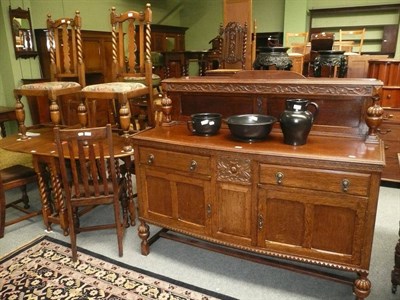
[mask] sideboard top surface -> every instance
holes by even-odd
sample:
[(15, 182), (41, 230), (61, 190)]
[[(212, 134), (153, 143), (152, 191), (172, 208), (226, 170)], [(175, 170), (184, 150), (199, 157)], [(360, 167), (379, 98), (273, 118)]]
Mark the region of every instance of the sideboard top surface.
[(300, 146), (294, 146), (283, 144), (283, 134), (273, 132), (264, 140), (250, 143), (236, 139), (231, 135), (229, 129), (225, 128), (221, 128), (218, 134), (211, 136), (200, 136), (191, 134), (184, 123), (172, 126), (161, 126), (140, 132), (131, 137), (133, 144), (137, 143), (150, 146), (155, 142), (159, 144), (163, 144), (172, 149), (177, 147), (200, 148), (206, 151), (210, 151), (215, 150), (235, 153), (239, 154), (243, 153), (257, 155), (268, 155), (289, 158), (296, 158), (328, 161), (336, 163), (342, 162), (368, 165), (383, 168), (385, 163), (383, 143), (373, 144), (367, 144), (361, 140), (346, 138), (323, 136), (309, 136), (307, 144)]

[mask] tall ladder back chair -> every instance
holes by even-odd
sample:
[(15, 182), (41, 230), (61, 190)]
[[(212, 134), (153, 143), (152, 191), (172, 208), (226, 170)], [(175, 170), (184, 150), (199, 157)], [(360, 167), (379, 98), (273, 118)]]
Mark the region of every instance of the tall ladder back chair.
[(340, 29), (339, 34), (339, 50), (345, 50), (346, 42), (351, 42), (350, 47), (351, 45), (352, 51), (345, 51), (354, 53), (361, 54), (365, 36), (365, 28), (362, 29), (358, 30), (344, 30)]
[[(129, 193), (127, 179), (122, 173), (119, 161), (114, 155), (112, 132), (111, 125), (109, 124), (104, 127), (72, 129), (66, 129), (54, 128), (55, 139), (59, 160), (59, 166), (67, 210), (73, 262), (77, 260), (77, 233), (113, 228), (116, 230), (119, 257), (123, 255), (123, 240), (124, 228), (128, 226), (127, 215)], [(104, 220), (103, 224), (81, 226), (80, 217), (89, 211), (91, 214), (95, 214), (99, 205), (111, 205), (113, 213), (113, 222)]]
[[(23, 103), (21, 101), (22, 96), (30, 96), (34, 97), (43, 96), (47, 97), (49, 100), (50, 118), (53, 125), (57, 126), (64, 122), (62, 114), (60, 112), (60, 105), (59, 101), (72, 101), (73, 98), (79, 99), (79, 94), (81, 90), (85, 85), (85, 69), (83, 57), (81, 30), (81, 19), (80, 12), (76, 11), (74, 18), (61, 18), (53, 21), (50, 14), (47, 17), (48, 40), (50, 53), (50, 71), (51, 77), (49, 82), (42, 82), (22, 85), (21, 87), (15, 89), (14, 93), (16, 101), (16, 114), (19, 127), (19, 131), (22, 135), (22, 139), (26, 139), (25, 112)], [(86, 108), (81, 105), (78, 110)], [(62, 100), (60, 100), (60, 96), (64, 96)]]
[(153, 123), (153, 91), (152, 72), (151, 49), (151, 31), (150, 26), (152, 18), (152, 12), (149, 4), (147, 4), (143, 12), (129, 11), (119, 14), (115, 13), (117, 8), (113, 7), (111, 13), (112, 37), (112, 68), (113, 82), (87, 86), (82, 91), (83, 96), (89, 104), (89, 126), (96, 126), (95, 106), (95, 102), (101, 99), (115, 102), (116, 111), (115, 112), (119, 121), (119, 127), (127, 135), (130, 127), (136, 125), (131, 120), (131, 110), (129, 106), (130, 101), (146, 108), (146, 116), (142, 117), (146, 119), (151, 127)]
[[(304, 63), (309, 61), (310, 57), (308, 56), (310, 56), (307, 52), (307, 48), (309, 32), (287, 32), (285, 35), (285, 46), (290, 48), (288, 53), (289, 57), (298, 57), (299, 62), (300, 66), (299, 74), (303, 74)], [(294, 59), (292, 59), (293, 64), (294, 66)]]

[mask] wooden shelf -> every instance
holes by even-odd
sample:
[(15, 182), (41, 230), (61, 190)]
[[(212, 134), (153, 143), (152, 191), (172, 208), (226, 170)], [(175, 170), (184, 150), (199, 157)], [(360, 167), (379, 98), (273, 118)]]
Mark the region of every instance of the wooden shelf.
[[(340, 29), (347, 30), (366, 28), (366, 36), (364, 40), (365, 49), (362, 53), (375, 54), (386, 54), (393, 58), (395, 54), (398, 31), (398, 27), (400, 12), (400, 4), (395, 4), (391, 5), (382, 5), (350, 7), (317, 9), (311, 9), (310, 12), (309, 34), (320, 32), (333, 32), (338, 34)], [(365, 23), (372, 19), (380, 23), (368, 24)], [(348, 23), (339, 23), (348, 17)], [(392, 20), (386, 16), (392, 14)], [(382, 17), (382, 21), (378, 20)], [(370, 37), (368, 35), (373, 32)]]

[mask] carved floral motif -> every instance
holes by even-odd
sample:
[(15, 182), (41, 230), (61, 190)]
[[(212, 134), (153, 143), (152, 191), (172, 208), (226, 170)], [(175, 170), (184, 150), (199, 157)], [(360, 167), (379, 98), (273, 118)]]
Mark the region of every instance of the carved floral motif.
[(217, 162), (217, 180), (220, 181), (239, 183), (251, 183), (251, 160), (247, 159), (243, 159), (235, 157), (220, 157)]

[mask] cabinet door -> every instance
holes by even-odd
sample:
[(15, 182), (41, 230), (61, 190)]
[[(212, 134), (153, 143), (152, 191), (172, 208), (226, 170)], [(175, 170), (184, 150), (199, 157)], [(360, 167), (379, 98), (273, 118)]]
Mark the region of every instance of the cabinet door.
[(210, 181), (194, 177), (189, 174), (185, 175), (177, 172), (171, 172), (166, 169), (142, 168), (140, 172), (142, 177), (145, 178), (144, 184), (143, 199), (141, 199), (140, 216), (156, 224), (170, 228), (186, 231), (190, 231), (192, 233), (206, 235), (210, 230)]
[(229, 183), (217, 183), (217, 204), (214, 205), (213, 210), (214, 211), (213, 218), (213, 236), (220, 240), (236, 244), (247, 246), (251, 246), (252, 236), (252, 225), (251, 185), (241, 185)]
[(216, 202), (213, 209), (213, 235), (220, 240), (240, 245), (250, 246), (252, 241), (256, 242), (256, 229), (254, 220), (256, 207), (252, 200), (252, 179), (253, 175), (251, 166), (252, 162), (250, 159), (238, 156), (224, 156), (217, 157), (217, 169)]
[(152, 51), (161, 52), (165, 52), (166, 50), (166, 42), (165, 37), (166, 39), (165, 33), (157, 32), (152, 32), (151, 37), (151, 49)]
[(258, 238), (259, 246), (275, 252), (303, 257), (339, 262), (357, 266), (361, 264), (361, 255), (364, 232), (364, 224), (367, 199), (362, 197), (353, 196), (341, 193), (320, 192), (302, 189), (274, 186), (260, 186), (259, 191), (259, 208), (258, 223), (259, 233)]

